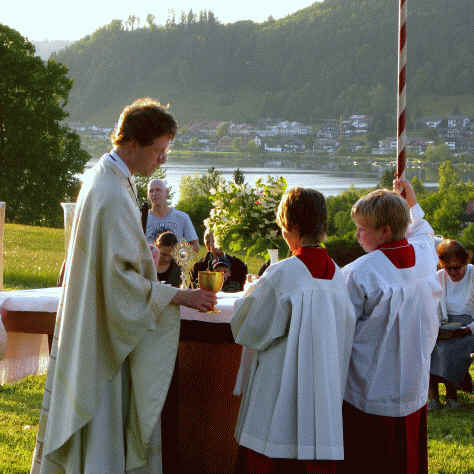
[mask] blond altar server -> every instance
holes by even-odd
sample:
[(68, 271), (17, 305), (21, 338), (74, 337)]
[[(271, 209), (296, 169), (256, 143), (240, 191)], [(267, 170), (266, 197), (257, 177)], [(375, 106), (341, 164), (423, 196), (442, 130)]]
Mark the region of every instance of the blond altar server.
[(406, 201), (398, 193), (382, 189), (374, 191), (358, 200), (352, 208), (352, 216), (357, 228), (357, 238), (367, 254), (343, 268), (346, 283), (356, 312), (357, 322), (343, 409), (345, 458), (342, 472), (353, 473), (357, 472), (394, 474), (405, 473), (427, 473), (427, 402), (431, 353), (437, 339), (439, 323), (438, 308), (441, 289), (436, 273), (437, 260), (431, 226), (423, 218), (424, 214), (408, 181), (395, 180), (395, 189), (406, 191)]
[(152, 99), (140, 99), (124, 109), (112, 137), (113, 150), (102, 157), (84, 182), (78, 200), (67, 257), (63, 294), (59, 305), (54, 340), (43, 401), (38, 435), (31, 470), (35, 474), (85, 474), (162, 473), (160, 415), (173, 372), (179, 336), (179, 303), (207, 311), (216, 300), (212, 293), (199, 290), (181, 290), (159, 284), (151, 253), (142, 229), (136, 193), (132, 175), (138, 173), (148, 176), (165, 161), (168, 144), (175, 134), (177, 126), (174, 118)]
[(355, 326), (355, 314), (340, 270), (319, 244), (326, 232), (327, 212), (324, 197), (315, 189), (293, 188), (283, 197), (279, 206), (277, 220), (293, 256), (269, 267), (260, 279), (249, 288), (246, 296), (236, 302), (231, 326), (236, 342), (245, 346), (247, 356), (253, 352), (253, 357), (244, 357), (239, 379), (243, 394), (235, 435), (240, 447), (235, 473), (335, 473), (338, 460), (343, 459), (342, 404)]

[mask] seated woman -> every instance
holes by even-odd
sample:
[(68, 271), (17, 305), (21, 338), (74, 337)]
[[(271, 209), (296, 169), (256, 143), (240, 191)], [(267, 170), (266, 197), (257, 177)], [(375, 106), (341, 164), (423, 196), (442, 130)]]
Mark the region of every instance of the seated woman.
[(319, 244), (326, 233), (327, 213), (324, 197), (316, 189), (294, 188), (282, 197), (278, 210), (277, 221), (293, 256), (270, 266), (248, 289), (245, 297), (236, 301), (231, 326), (235, 341), (245, 347), (235, 393), (244, 392), (235, 433), (240, 448), (235, 473), (331, 473), (336, 472), (336, 461), (343, 459), (342, 404), (355, 326), (355, 314), (341, 271)]
[(440, 306), (441, 318), (440, 336), (432, 353), (430, 375), (430, 394), (429, 409), (442, 408), (439, 398), (438, 383), (444, 383), (446, 387), (446, 407), (451, 408), (459, 406), (457, 399), (457, 388), (472, 393), (472, 381), (468, 370), (471, 362), (470, 354), (474, 351), (474, 337), (472, 333), (474, 329), (474, 265), (468, 264), (470, 256), (460, 243), (454, 240), (446, 239), (439, 244), (437, 250), (440, 267), (438, 274), (443, 290)]
[(170, 231), (166, 231), (159, 235), (155, 244), (159, 251), (159, 255), (157, 267), (157, 274), (158, 280), (173, 285), (171, 286), (179, 287), (181, 283), (181, 268), (175, 261), (172, 256), (172, 252), (174, 247), (178, 242), (174, 233)]

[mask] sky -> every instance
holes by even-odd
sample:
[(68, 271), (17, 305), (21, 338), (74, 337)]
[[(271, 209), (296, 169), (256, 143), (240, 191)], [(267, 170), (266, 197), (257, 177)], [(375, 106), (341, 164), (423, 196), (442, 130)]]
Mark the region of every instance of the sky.
[(142, 25), (146, 24), (146, 18), (149, 13), (155, 15), (155, 23), (161, 25), (165, 23), (170, 9), (175, 9), (177, 20), (183, 10), (187, 12), (191, 9), (196, 13), (202, 10), (212, 10), (220, 23), (231, 23), (242, 20), (264, 21), (271, 15), (276, 19), (282, 18), (312, 4), (315, 0), (294, 0), (290, 2), (281, 0), (241, 0), (237, 1), (215, 0), (176, 0), (172, 1), (162, 0), (84, 0), (80, 1), (60, 0), (0, 0), (0, 23), (16, 30), (31, 41), (54, 40), (63, 40), (76, 41), (117, 19), (125, 20), (131, 15), (139, 16)]

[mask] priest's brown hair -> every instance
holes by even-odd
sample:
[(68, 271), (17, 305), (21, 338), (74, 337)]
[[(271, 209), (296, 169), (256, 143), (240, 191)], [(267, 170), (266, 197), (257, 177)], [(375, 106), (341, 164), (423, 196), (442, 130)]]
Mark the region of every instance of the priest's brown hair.
[(167, 110), (169, 106), (163, 106), (157, 101), (148, 97), (138, 99), (123, 109), (116, 126), (110, 138), (113, 145), (117, 146), (128, 142), (134, 140), (141, 146), (150, 146), (157, 137), (166, 136), (174, 137), (177, 130), (177, 123), (173, 116)]
[(327, 210), (324, 196), (318, 191), (313, 189), (300, 187), (294, 187), (284, 194), (280, 202), (277, 213), (277, 224), (282, 228), (286, 230), (297, 230), (301, 237), (306, 236), (321, 242), (326, 237), (327, 221)]

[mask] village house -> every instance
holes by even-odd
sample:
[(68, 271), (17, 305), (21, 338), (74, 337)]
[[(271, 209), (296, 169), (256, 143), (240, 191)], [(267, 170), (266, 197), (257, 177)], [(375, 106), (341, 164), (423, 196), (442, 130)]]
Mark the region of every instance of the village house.
[(283, 152), (281, 145), (278, 145), (270, 146), (266, 144), (264, 144), (264, 151), (267, 152)]
[(255, 128), (252, 126), (246, 123), (232, 123), (229, 125), (229, 129), (228, 131), (230, 136), (245, 136), (251, 134), (255, 134)]
[(216, 147), (216, 151), (223, 151), (227, 152), (230, 151), (234, 151), (232, 147), (232, 144), (233, 138), (227, 135), (218, 140)]
[(340, 130), (339, 121), (335, 119), (326, 119), (316, 135), (319, 138), (330, 139), (334, 139), (340, 136)]
[(366, 148), (366, 144), (364, 142), (360, 141), (352, 141), (348, 143), (349, 150), (352, 152), (358, 152), (362, 151)]
[(386, 138), (378, 141), (378, 147), (372, 149), (371, 153), (374, 155), (381, 155), (390, 154), (397, 151), (397, 138), (395, 137), (388, 137)]
[(407, 151), (413, 153), (415, 153), (421, 155), (425, 153), (426, 149), (428, 146), (433, 144), (434, 142), (431, 140), (426, 139), (422, 138), (414, 138), (416, 137), (410, 138), (409, 136), (407, 146)]
[(316, 152), (323, 152), (332, 153), (336, 152), (337, 148), (339, 147), (339, 143), (336, 139), (330, 138), (320, 138), (313, 143), (313, 151)]
[(292, 138), (287, 138), (283, 143), (282, 145), (283, 151), (290, 152), (294, 153), (303, 152), (306, 150), (306, 146), (303, 140), (297, 137), (290, 137)]
[(294, 122), (284, 121), (276, 125), (276, 129), (279, 135), (285, 136), (294, 135), (292, 136), (301, 135), (307, 135), (312, 133), (312, 126), (307, 126), (299, 122), (293, 121)]

